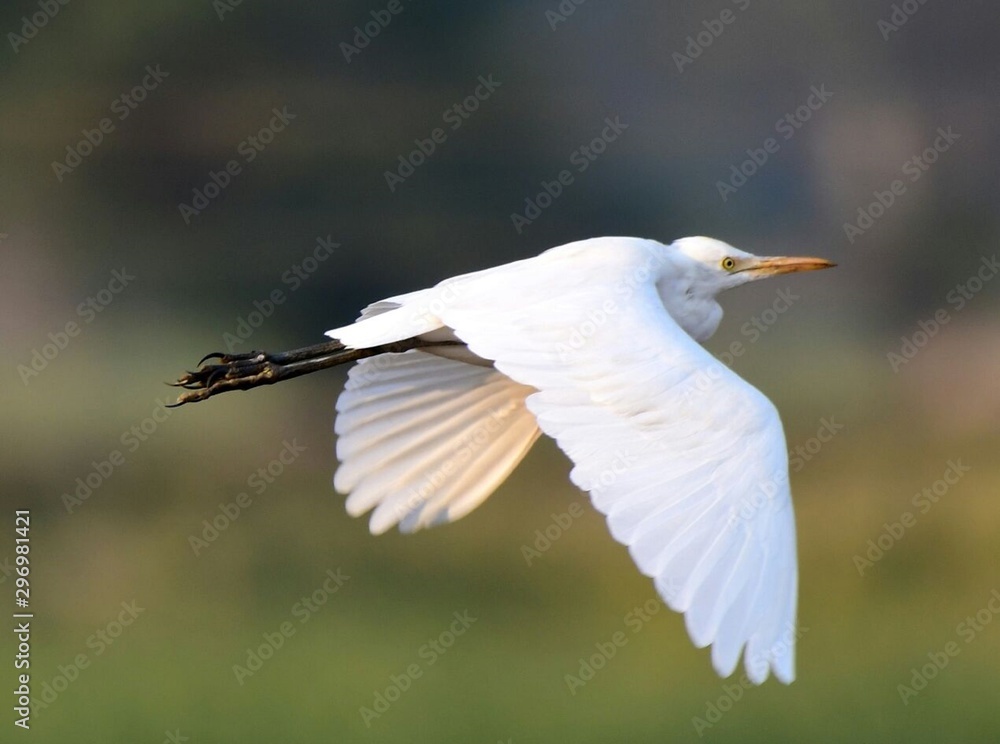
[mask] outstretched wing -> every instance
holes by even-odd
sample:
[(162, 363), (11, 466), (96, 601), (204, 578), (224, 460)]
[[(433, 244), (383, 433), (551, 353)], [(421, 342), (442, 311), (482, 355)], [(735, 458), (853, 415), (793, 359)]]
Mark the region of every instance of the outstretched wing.
[(348, 382), (337, 403), (337, 457), (342, 463), (333, 482), (338, 491), (349, 494), (346, 511), (356, 517), (374, 508), (369, 529), (379, 535), (397, 524), (406, 533), (459, 519), (484, 502), (525, 456), (540, 433), (533, 415), (525, 408), (525, 399), (533, 390), (514, 381), (491, 367), (469, 364), (416, 351), (399, 354), (386, 354), (362, 360), (350, 370)]
[(688, 630), (696, 646), (712, 645), (713, 665), (723, 677), (733, 673), (743, 648), (748, 677), (759, 685), (771, 671), (784, 683), (793, 681), (797, 570), (795, 531), (784, 434), (776, 409), (767, 398), (710, 355), (667, 315), (655, 287), (656, 271), (642, 271), (650, 254), (626, 251), (589, 275), (572, 256), (522, 276), (484, 275), (438, 314), (476, 354), (494, 361), (496, 368), (516, 381), (539, 390), (526, 401), (543, 431), (553, 438), (574, 463), (572, 482), (591, 494), (594, 505), (606, 515), (613, 537), (626, 545), (643, 574), (653, 577), (660, 593), (671, 609), (685, 613)]
[(713, 664), (723, 677), (733, 673), (742, 651), (749, 680), (761, 684), (772, 671), (784, 683), (793, 681), (797, 571), (794, 518), (788, 480), (786, 445), (778, 413), (768, 399), (705, 351), (666, 313), (655, 284), (665, 265), (664, 246), (646, 241), (606, 239), (562, 246), (535, 258), (463, 277), (420, 294), (417, 303), (330, 333), (352, 347), (380, 343), (411, 328), (449, 327), (474, 352), (516, 382), (537, 389), (526, 400), (539, 425), (574, 462), (571, 478), (606, 516), (614, 538), (627, 545), (641, 571), (652, 578), (668, 606), (685, 614), (689, 634), (699, 648), (711, 644)]

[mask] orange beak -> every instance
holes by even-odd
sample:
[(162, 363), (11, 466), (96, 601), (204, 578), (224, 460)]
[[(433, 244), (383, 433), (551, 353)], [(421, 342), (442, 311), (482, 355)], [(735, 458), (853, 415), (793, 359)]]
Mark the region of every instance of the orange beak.
[(833, 267), (837, 264), (825, 259), (813, 257), (763, 257), (748, 264), (744, 270), (750, 272), (756, 276), (761, 278), (797, 272), (819, 270)]

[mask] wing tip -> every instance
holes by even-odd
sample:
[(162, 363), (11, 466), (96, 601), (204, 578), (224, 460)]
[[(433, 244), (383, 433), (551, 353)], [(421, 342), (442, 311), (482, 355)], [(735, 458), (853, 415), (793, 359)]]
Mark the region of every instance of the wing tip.
[(380, 512), (380, 508), (376, 508), (369, 521), (369, 531), (374, 536), (378, 536), (385, 533), (398, 523), (398, 517), (385, 511)]
[(689, 635), (697, 647), (701, 640), (707, 640), (712, 646), (712, 666), (721, 678), (728, 678), (736, 672), (742, 656), (745, 679), (757, 687), (766, 682), (772, 672), (777, 680), (788, 686), (796, 680), (795, 661), (795, 645), (799, 634), (793, 622), (775, 636), (771, 646), (763, 650), (756, 648), (755, 636), (740, 641), (734, 646), (731, 639), (729, 643), (721, 642), (717, 632), (707, 639), (703, 634), (696, 634), (688, 624)]
[(748, 679), (755, 685), (762, 685), (769, 677), (772, 672), (777, 680), (783, 684), (788, 685), (792, 684), (796, 678), (795, 665), (795, 642), (796, 634), (793, 626), (788, 638), (784, 632), (766, 652), (751, 653), (749, 641), (744, 652), (744, 666)]
[[(773, 659), (765, 663), (752, 664), (749, 660), (745, 660), (744, 671), (746, 679), (755, 686), (759, 686), (765, 683), (773, 672), (775, 679), (785, 685), (790, 685), (795, 681), (796, 675), (793, 664), (785, 665), (778, 659)], [(730, 677), (736, 672), (739, 660), (720, 660), (713, 658), (713, 668), (721, 678), (725, 679)]]

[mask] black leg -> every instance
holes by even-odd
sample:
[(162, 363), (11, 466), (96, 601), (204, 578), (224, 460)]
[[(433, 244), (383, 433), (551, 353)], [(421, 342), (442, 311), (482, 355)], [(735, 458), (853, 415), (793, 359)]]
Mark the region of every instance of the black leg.
[[(441, 346), (462, 345), (456, 341), (432, 342), (414, 338), (365, 349), (347, 349), (337, 340), (285, 352), (273, 353), (258, 351), (230, 355), (216, 352), (203, 357), (197, 371), (187, 373), (172, 385), (185, 388), (187, 392), (182, 393), (171, 407), (204, 400), (217, 394), (233, 390), (244, 390), (264, 385), (268, 385), (324, 369), (385, 353), (400, 353), (413, 349)], [(214, 358), (218, 363), (203, 364)]]

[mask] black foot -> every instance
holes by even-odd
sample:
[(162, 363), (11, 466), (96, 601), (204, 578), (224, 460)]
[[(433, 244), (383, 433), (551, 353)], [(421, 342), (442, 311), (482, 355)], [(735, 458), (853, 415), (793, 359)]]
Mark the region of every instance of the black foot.
[[(204, 400), (216, 394), (232, 390), (246, 389), (275, 382), (279, 379), (279, 368), (265, 351), (253, 351), (248, 353), (229, 355), (216, 352), (208, 355), (201, 360), (197, 371), (189, 372), (171, 385), (185, 388), (188, 392), (182, 393), (171, 407), (176, 407), (186, 403)], [(205, 364), (209, 359), (216, 359), (217, 363)]]
[[(336, 340), (295, 350), (277, 353), (258, 351), (232, 355), (215, 352), (203, 357), (196, 372), (188, 372), (172, 385), (186, 389), (171, 407), (204, 400), (217, 394), (233, 390), (241, 390), (271, 384), (335, 366), (386, 353), (401, 353), (415, 349), (461, 345), (461, 341), (426, 341), (415, 337), (374, 347), (358, 349), (346, 349), (343, 344)], [(206, 364), (210, 359), (215, 362)]]

